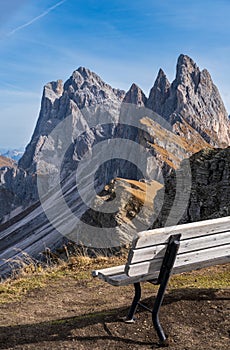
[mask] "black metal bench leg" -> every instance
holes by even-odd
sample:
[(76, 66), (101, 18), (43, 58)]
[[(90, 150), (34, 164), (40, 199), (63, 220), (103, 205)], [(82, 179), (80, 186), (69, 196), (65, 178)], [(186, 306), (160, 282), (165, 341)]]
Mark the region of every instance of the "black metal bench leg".
[(135, 293), (135, 295), (131, 306), (128, 314), (125, 320), (126, 323), (133, 323), (135, 321), (134, 316), (139, 302), (141, 297), (141, 286), (139, 282), (138, 283), (134, 283)]
[(166, 340), (167, 338), (160, 323), (159, 318), (159, 314), (160, 308), (162, 304), (165, 292), (170, 275), (170, 273), (168, 276), (164, 276), (164, 280), (162, 282), (160, 286), (157, 294), (152, 312), (152, 319), (154, 327), (158, 335), (161, 344), (166, 344)]
[(160, 284), (160, 286), (157, 294), (152, 312), (152, 319), (154, 327), (157, 333), (160, 340), (160, 344), (163, 346), (168, 346), (167, 339), (159, 320), (159, 313), (167, 286), (173, 267), (179, 247), (180, 243), (180, 235), (172, 235), (170, 237), (168, 245), (163, 261), (157, 284)]

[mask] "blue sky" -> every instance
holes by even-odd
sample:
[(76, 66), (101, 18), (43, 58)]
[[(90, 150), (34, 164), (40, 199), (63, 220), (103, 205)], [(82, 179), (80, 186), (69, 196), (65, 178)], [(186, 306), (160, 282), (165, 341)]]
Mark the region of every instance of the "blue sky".
[(160, 67), (164, 70), (171, 82), (174, 78), (177, 59), (180, 53), (188, 54), (200, 67), (208, 69), (221, 94), (228, 112), (230, 113), (230, 69), (229, 65), (230, 57), (230, 0), (195, 0), (191, 2), (179, 0), (67, 0), (60, 1), (50, 0), (31, 1), (26, 0), (0, 0), (0, 148), (25, 146), (29, 142), (38, 116), (43, 85), (50, 81), (59, 79), (66, 80), (78, 66), (85, 66), (94, 71), (112, 86), (127, 90), (134, 81), (148, 94)]

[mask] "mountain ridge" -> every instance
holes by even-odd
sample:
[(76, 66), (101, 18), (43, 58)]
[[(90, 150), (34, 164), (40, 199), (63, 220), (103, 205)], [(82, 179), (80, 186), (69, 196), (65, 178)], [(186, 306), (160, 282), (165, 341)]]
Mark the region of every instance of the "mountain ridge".
[[(172, 131), (184, 139), (190, 140), (191, 150), (187, 150), (187, 155), (191, 154), (200, 147), (221, 147), (230, 142), (229, 135), (229, 120), (224, 106), (218, 91), (212, 81), (209, 73), (205, 70), (201, 71), (191, 58), (185, 55), (180, 55), (177, 64), (176, 77), (172, 83), (169, 82), (163, 70), (160, 70), (147, 98), (144, 93), (134, 82), (126, 93), (122, 90), (112, 88), (109, 84), (105, 83), (97, 74), (84, 67), (79, 67), (64, 84), (61, 80), (47, 83), (44, 87), (39, 118), (30, 142), (20, 160), (16, 172), (11, 170), (4, 177), (4, 184), (5, 190), (14, 193), (16, 188), (22, 185), (23, 191), (17, 189), (15, 194), (17, 199), (14, 208), (20, 202), (24, 205), (29, 205), (38, 199), (35, 180), (37, 163), (42, 149), (47, 141), (48, 136), (67, 115), (72, 115), (72, 125), (73, 131), (70, 137), (74, 139), (77, 130), (84, 130), (92, 135), (76, 146), (73, 141), (72, 146), (75, 150), (70, 156), (78, 160), (83, 149), (92, 148), (95, 141), (96, 135), (93, 136), (90, 127), (81, 111), (85, 108), (95, 109), (100, 105), (112, 115), (114, 114), (113, 123), (117, 124), (118, 120), (115, 114), (118, 106), (123, 102), (147, 108), (157, 113), (172, 125)], [(113, 126), (113, 130), (104, 130), (103, 133), (112, 133), (116, 132)], [(133, 140), (138, 141), (137, 136), (133, 130)], [(11, 208), (6, 208), (3, 214), (4, 216)], [(155, 151), (160, 151), (159, 147), (155, 147)], [(146, 128), (149, 132), (151, 126)], [(199, 113), (199, 107), (203, 112)], [(146, 133), (141, 137), (147, 137)], [(216, 108), (217, 114), (213, 113)], [(102, 131), (97, 130), (97, 134)], [(73, 161), (69, 158), (69, 163)], [(20, 185), (16, 186), (17, 181)], [(162, 141), (159, 146), (162, 147)], [(110, 176), (107, 182), (111, 180)]]
[[(176, 77), (172, 83), (169, 82), (163, 70), (160, 69), (154, 84), (147, 98), (139, 87), (134, 82), (126, 93), (122, 90), (112, 88), (109, 84), (105, 83), (97, 74), (84, 67), (79, 67), (64, 84), (61, 80), (47, 83), (44, 87), (39, 118), (30, 142), (20, 160), (16, 172), (11, 170), (4, 177), (4, 190), (14, 194), (16, 187), (20, 188), (15, 193), (17, 200), (14, 207), (20, 203), (28, 206), (38, 199), (38, 195), (35, 182), (37, 162), (42, 149), (47, 141), (48, 136), (57, 125), (68, 115), (72, 115), (72, 125), (73, 131), (70, 137), (74, 138), (75, 130), (84, 130), (91, 134), (87, 140), (81, 141), (81, 146), (71, 145), (75, 150), (70, 158), (78, 159), (83, 149), (93, 147), (96, 135), (93, 136), (89, 126), (84, 116), (81, 112), (82, 108), (94, 108), (101, 105), (111, 114), (116, 113), (117, 108), (122, 102), (131, 103), (140, 107), (146, 107), (157, 113), (172, 125), (173, 132), (186, 140), (190, 140), (191, 150), (187, 149), (187, 156), (203, 147), (223, 146), (229, 138), (229, 120), (221, 98), (206, 70), (201, 71), (191, 58), (185, 55), (180, 55), (177, 64)], [(204, 110), (202, 117), (193, 114), (200, 112), (196, 109), (198, 101), (202, 105), (198, 108)], [(207, 94), (212, 97), (213, 89), (217, 99), (211, 99), (212, 109), (209, 100), (206, 104)], [(213, 119), (214, 104), (220, 113), (219, 122), (217, 113)], [(102, 133), (113, 133), (118, 131), (112, 130), (106, 130)], [(116, 116), (112, 119), (115, 126), (118, 121)], [(11, 208), (6, 208), (2, 214), (5, 215)], [(133, 130), (133, 140), (138, 141)], [(160, 151), (160, 148), (155, 146), (155, 152)], [(188, 98), (193, 102), (186, 105)], [(147, 126), (148, 133), (152, 126)], [(164, 148), (162, 141), (159, 146)], [(215, 130), (211, 127), (214, 122)], [(204, 123), (205, 118), (210, 121)], [(142, 137), (148, 137), (145, 133)], [(23, 191), (19, 190), (22, 185)], [(69, 158), (69, 163), (73, 162)], [(21, 184), (16, 186), (16, 182)], [(219, 140), (216, 136), (217, 131)], [(115, 172), (114, 177), (118, 176)], [(111, 180), (110, 176), (107, 182)]]
[[(137, 84), (132, 84), (127, 92), (113, 88), (102, 80), (98, 75), (83, 67), (79, 67), (64, 84), (61, 80), (48, 83), (44, 87), (39, 118), (33, 134), (24, 154), (16, 168), (0, 169), (0, 218), (2, 223), (13, 222), (6, 229), (3, 223), (0, 235), (3, 246), (7, 247), (5, 251), (0, 252), (0, 259), (12, 258), (17, 254), (11, 250), (15, 244), (31, 255), (38, 256), (45, 244), (53, 250), (66, 240), (49, 221), (40, 205), (37, 181), (42, 174), (47, 192), (50, 196), (45, 205), (54, 206), (58, 195), (54, 192), (56, 176), (60, 173), (61, 189), (65, 202), (75, 216), (92, 220), (100, 227), (102, 217), (94, 211), (90, 212), (78, 194), (75, 174), (79, 164), (87, 153), (94, 154), (97, 145), (102, 147), (96, 156), (98, 163), (105, 158), (110, 145), (114, 145), (111, 149), (110, 158), (102, 163), (94, 176), (94, 188), (96, 195), (91, 201), (103, 209), (106, 203), (96, 196), (103, 192), (106, 185), (116, 178), (117, 189), (124, 189), (123, 200), (131, 193), (138, 212), (141, 207), (138, 201), (142, 197), (143, 188), (136, 188), (135, 181), (141, 181), (143, 176), (138, 169), (144, 166), (146, 170), (145, 180), (163, 182), (165, 176), (169, 175), (180, 166), (181, 161), (204, 148), (211, 149), (229, 144), (229, 121), (226, 110), (217, 89), (213, 83), (209, 73), (205, 70), (200, 71), (197, 65), (187, 55), (181, 55), (178, 60), (176, 78), (171, 84), (161, 68), (147, 98)], [(143, 228), (143, 220), (135, 226), (130, 219), (123, 228), (118, 225), (115, 229), (116, 244), (129, 240), (139, 225)], [(85, 227), (74, 228), (74, 219), (68, 219), (68, 211), (55, 211), (56, 219), (71, 237), (75, 229), (84, 236)], [(129, 159), (134, 144), (140, 145), (140, 153), (134, 165)], [(52, 132), (61, 125), (67, 125), (63, 140)], [(83, 176), (80, 183), (87, 183), (93, 169), (86, 173), (82, 172)], [(61, 170), (57, 161), (61, 152), (65, 152)], [(87, 186), (83, 190), (84, 196), (92, 196)], [(134, 125), (130, 125), (134, 114), (139, 116)], [(119, 221), (125, 217), (123, 203), (121, 207), (124, 213), (117, 217)], [(118, 159), (116, 148), (124, 155), (122, 159)], [(121, 146), (123, 142), (115, 140), (126, 140), (127, 148)], [(65, 151), (65, 139), (69, 144)], [(4, 262), (2, 269), (7, 269)], [(67, 120), (69, 124), (61, 124)], [(129, 211), (133, 212), (131, 204)]]

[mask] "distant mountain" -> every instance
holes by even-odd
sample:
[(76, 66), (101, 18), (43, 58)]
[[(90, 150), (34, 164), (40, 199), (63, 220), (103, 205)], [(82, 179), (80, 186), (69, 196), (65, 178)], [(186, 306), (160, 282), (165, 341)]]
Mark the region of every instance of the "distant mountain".
[[(5, 260), (21, 254), (13, 250), (14, 246), (37, 258), (45, 246), (54, 249), (63, 243), (64, 238), (59, 232), (64, 230), (66, 236), (70, 238), (77, 232), (80, 238), (88, 235), (82, 223), (87, 222), (95, 226), (94, 235), (97, 239), (98, 227), (111, 225), (114, 229), (114, 241), (118, 245), (130, 240), (135, 231), (141, 228), (147, 229), (149, 224), (147, 219), (140, 222), (131, 219), (141, 211), (143, 194), (148, 190), (153, 195), (148, 200), (148, 209), (143, 218), (153, 210), (153, 198), (160, 182), (179, 168), (182, 160), (203, 149), (211, 149), (215, 147), (224, 147), (230, 145), (230, 122), (220, 95), (207, 70), (200, 70), (190, 57), (182, 54), (178, 59), (175, 79), (171, 84), (161, 69), (148, 98), (136, 84), (132, 84), (128, 92), (113, 88), (102, 80), (98, 75), (83, 67), (78, 68), (64, 84), (60, 80), (46, 84), (43, 93), (38, 121), (30, 142), (16, 168), (0, 169), (0, 219), (2, 223), (0, 231), (2, 271), (9, 269)], [(94, 167), (77, 173), (78, 168), (86, 154), (92, 154), (97, 161), (95, 167), (100, 164), (99, 170), (94, 173)], [(109, 204), (117, 189), (116, 201), (122, 213), (111, 216), (99, 211)], [(39, 202), (37, 178), (41, 180), (46, 196), (42, 207)], [(139, 145), (140, 152), (133, 165), (128, 159), (136, 145)], [(92, 199), (94, 210), (88, 208), (80, 196)], [(64, 199), (64, 208), (56, 208), (57, 199), (60, 194)], [(48, 208), (54, 217), (51, 223), (43, 209)], [(76, 175), (82, 186), (80, 195), (77, 188)], [(127, 146), (120, 146), (117, 140), (127, 140)], [(92, 189), (88, 185), (91, 178), (95, 182)], [(77, 228), (74, 217), (81, 219)], [(57, 178), (62, 188), (55, 187)], [(139, 115), (139, 119), (133, 123), (134, 115)], [(126, 203), (127, 197), (131, 192), (132, 198)], [(108, 149), (110, 149), (110, 158), (106, 159)], [(143, 177), (148, 181), (144, 185), (141, 181)], [(65, 154), (59, 165), (60, 154)], [(118, 149), (124, 157), (119, 157)], [(53, 135), (53, 130), (59, 130)], [(140, 172), (144, 167), (145, 173)]]
[(23, 148), (15, 149), (1, 149), (0, 147), (0, 155), (1, 155), (5, 157), (10, 158), (17, 162), (19, 161), (22, 156), (24, 152), (24, 149)]

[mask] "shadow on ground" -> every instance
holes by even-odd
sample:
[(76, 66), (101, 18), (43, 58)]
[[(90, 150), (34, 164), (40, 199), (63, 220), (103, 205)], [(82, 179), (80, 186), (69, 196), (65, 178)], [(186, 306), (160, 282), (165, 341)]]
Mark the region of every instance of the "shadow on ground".
[[(127, 316), (128, 308), (108, 308), (107, 310), (89, 313), (75, 317), (64, 318), (40, 323), (0, 327), (0, 349), (88, 349), (92, 347), (96, 349), (149, 349), (158, 347), (158, 339), (152, 326), (151, 319), (151, 314), (145, 312), (140, 308), (137, 313), (137, 322), (131, 325), (123, 322), (123, 317)], [(170, 349), (194, 349), (191, 347), (183, 347), (183, 341), (193, 343), (199, 336), (202, 337), (202, 328), (199, 323), (203, 324), (203, 333), (207, 333), (209, 328), (213, 329), (216, 323), (219, 323), (219, 327), (215, 328), (217, 333), (220, 326), (223, 331), (225, 307), (221, 304), (229, 302), (229, 291), (223, 292), (213, 289), (179, 289), (170, 291), (165, 298), (161, 311), (161, 317), (162, 324), (174, 342)], [(153, 298), (148, 298), (143, 301), (147, 306), (152, 307), (153, 302)], [(207, 323), (207, 317), (212, 317), (214, 315), (213, 320), (210, 320), (210, 324)], [(221, 312), (223, 310), (223, 316), (220, 320)], [(217, 340), (220, 335), (216, 334)], [(198, 344), (198, 348), (202, 349)]]

